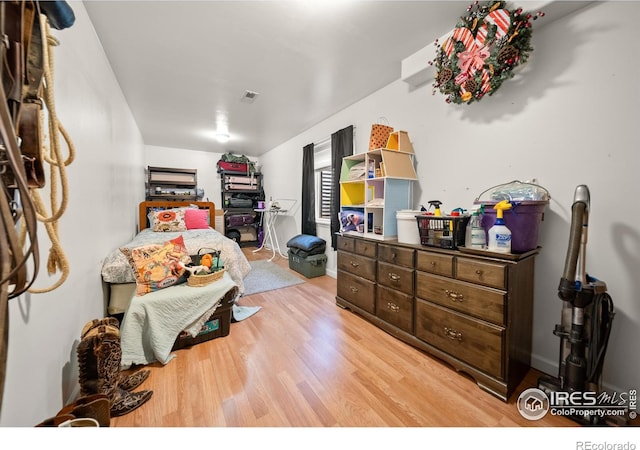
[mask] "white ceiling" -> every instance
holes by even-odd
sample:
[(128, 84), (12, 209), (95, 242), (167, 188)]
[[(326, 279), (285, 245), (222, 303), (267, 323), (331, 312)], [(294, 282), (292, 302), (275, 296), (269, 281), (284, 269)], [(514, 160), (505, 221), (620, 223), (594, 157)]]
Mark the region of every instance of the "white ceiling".
[[(346, 0), (250, 1), (109, 1), (85, 0), (84, 4), (147, 145), (259, 156), (400, 77), (401, 61), (452, 29), (471, 1), (350, 1)], [(226, 116), (231, 140), (221, 145), (213, 137), (218, 113)], [(253, 103), (242, 103), (241, 99), (247, 89), (259, 94)]]

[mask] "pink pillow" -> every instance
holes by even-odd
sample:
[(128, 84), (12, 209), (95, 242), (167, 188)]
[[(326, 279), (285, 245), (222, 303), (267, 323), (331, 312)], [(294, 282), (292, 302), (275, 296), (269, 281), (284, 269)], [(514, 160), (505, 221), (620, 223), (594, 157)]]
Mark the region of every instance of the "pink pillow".
[(205, 209), (199, 209), (191, 208), (185, 210), (185, 215), (184, 219), (186, 226), (187, 230), (194, 229), (205, 229), (209, 228), (209, 211)]

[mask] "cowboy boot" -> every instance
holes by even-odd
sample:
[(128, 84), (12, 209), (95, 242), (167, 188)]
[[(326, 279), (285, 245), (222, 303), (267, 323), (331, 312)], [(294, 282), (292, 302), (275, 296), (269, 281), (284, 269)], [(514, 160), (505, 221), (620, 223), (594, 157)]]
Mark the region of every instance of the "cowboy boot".
[(110, 427), (110, 402), (108, 396), (104, 394), (92, 394), (94, 395), (85, 396), (80, 398), (74, 402), (62, 408), (58, 413), (56, 417), (61, 416), (72, 415), (76, 418), (87, 418), (94, 419), (98, 422), (100, 427)]
[(138, 387), (148, 378), (150, 374), (150, 370), (144, 369), (135, 372), (127, 375), (122, 373), (119, 376), (118, 386), (122, 389), (130, 392)]
[(75, 419), (76, 417), (70, 414), (65, 414), (61, 415), (59, 414), (54, 417), (49, 418), (34, 426), (37, 427), (57, 427), (66, 422)]
[(70, 404), (62, 408), (56, 415), (41, 422), (35, 427), (93, 426), (91, 421), (95, 421), (99, 427), (110, 427), (110, 402), (107, 396), (103, 394), (95, 394), (88, 396), (82, 397)]
[(106, 317), (101, 319), (94, 319), (86, 323), (83, 328), (81, 332), (81, 339), (85, 337), (88, 332), (92, 329), (100, 325), (109, 325), (119, 329), (120, 323), (116, 318), (112, 317)]
[(75, 418), (66, 421), (58, 425), (58, 427), (99, 427), (100, 425), (98, 421), (92, 418)]
[(119, 329), (110, 325), (100, 325), (88, 332), (77, 347), (79, 368), (81, 393), (84, 396), (95, 394), (105, 394), (109, 398), (111, 406), (110, 411), (112, 417), (127, 414), (140, 406), (150, 399), (152, 392), (147, 390), (133, 393), (128, 392), (118, 386), (121, 361), (121, 351)]
[[(132, 391), (138, 387), (147, 379), (150, 374), (150, 370), (141, 370), (128, 375), (124, 374), (119, 374), (118, 386), (127, 391)], [(81, 334), (81, 339), (84, 338), (89, 331), (101, 325), (109, 325), (119, 329), (120, 322), (115, 317), (107, 317), (100, 319), (94, 319), (86, 323), (83, 328)]]

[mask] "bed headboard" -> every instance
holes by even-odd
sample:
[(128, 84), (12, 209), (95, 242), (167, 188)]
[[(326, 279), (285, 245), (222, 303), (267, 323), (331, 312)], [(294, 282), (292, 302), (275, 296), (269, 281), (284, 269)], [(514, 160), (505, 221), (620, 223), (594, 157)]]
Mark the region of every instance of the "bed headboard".
[(144, 201), (139, 204), (139, 229), (140, 231), (149, 227), (147, 215), (151, 210), (163, 210), (181, 207), (187, 207), (195, 205), (200, 209), (207, 209), (209, 212), (209, 222), (211, 227), (215, 229), (215, 206), (213, 202), (183, 201)]

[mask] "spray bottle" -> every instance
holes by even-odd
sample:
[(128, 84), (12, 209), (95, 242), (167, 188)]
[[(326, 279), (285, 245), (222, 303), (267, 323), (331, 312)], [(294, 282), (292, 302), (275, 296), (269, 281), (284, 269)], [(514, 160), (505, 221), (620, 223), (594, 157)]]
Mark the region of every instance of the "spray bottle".
[(486, 240), (486, 233), (481, 224), (481, 219), (480, 214), (483, 213), (483, 204), (479, 208), (474, 210), (468, 223), (465, 238), (465, 245), (467, 248), (480, 249), (485, 249), (487, 243)]
[(488, 230), (488, 250), (493, 252), (504, 253), (511, 253), (511, 231), (505, 226), (503, 218), (503, 212), (505, 209), (509, 209), (513, 206), (506, 200), (502, 200), (493, 207), (496, 211), (497, 218), (493, 226)]
[(432, 205), (434, 208), (434, 216), (438, 217), (442, 216), (440, 207), (442, 204), (442, 202), (438, 200), (433, 200), (428, 202), (431, 208)]
[[(441, 225), (441, 221), (429, 221), (428, 239), (429, 245), (439, 246), (441, 240), (443, 235), (443, 230)], [(435, 211), (432, 213), (434, 217), (441, 217), (442, 215), (440, 207), (442, 204), (442, 202), (438, 200), (433, 200), (428, 202), (430, 206), (429, 209), (433, 206)]]

